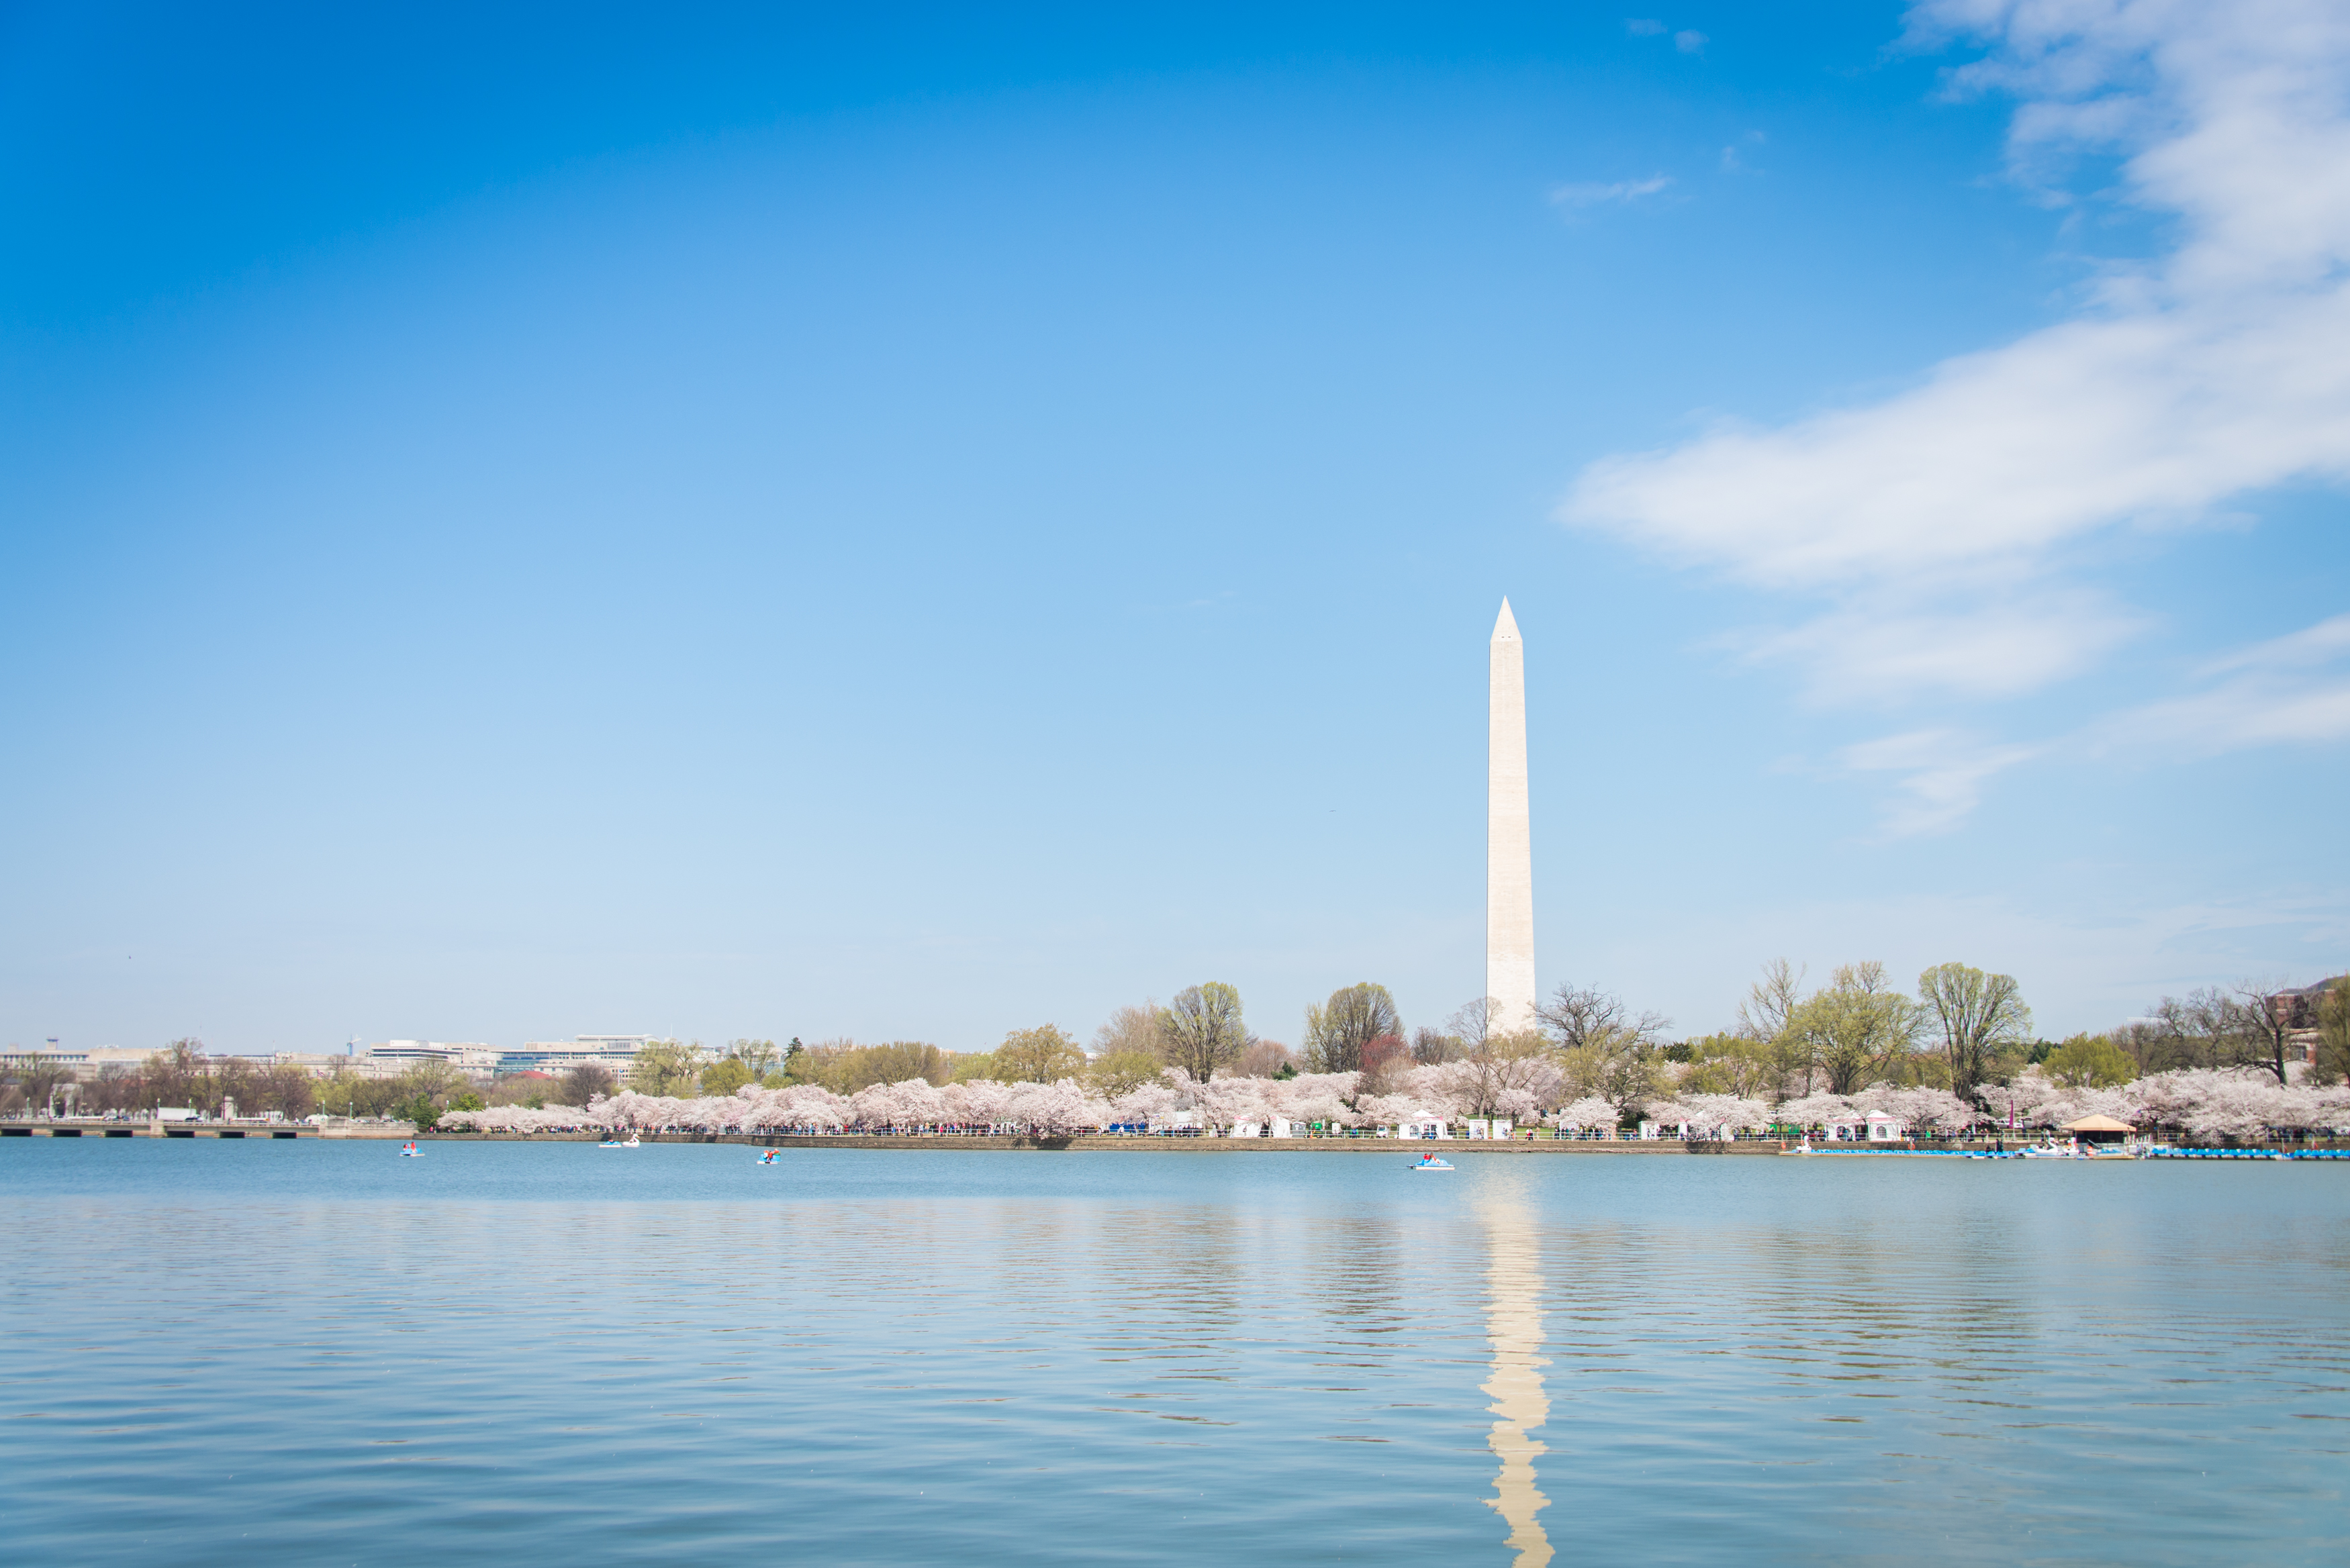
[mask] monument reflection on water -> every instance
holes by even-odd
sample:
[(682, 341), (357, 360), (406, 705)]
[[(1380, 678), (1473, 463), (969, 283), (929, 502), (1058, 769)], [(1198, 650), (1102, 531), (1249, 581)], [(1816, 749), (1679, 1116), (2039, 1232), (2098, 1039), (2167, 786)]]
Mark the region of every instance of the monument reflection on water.
[(1549, 1501), (1539, 1489), (1536, 1459), (1548, 1449), (1533, 1433), (1547, 1423), (1549, 1406), (1541, 1372), (1544, 1366), (1541, 1255), (1533, 1218), (1521, 1194), (1505, 1189), (1488, 1197), (1480, 1207), (1486, 1237), (1487, 1334), (1492, 1355), (1490, 1377), (1482, 1386), (1495, 1417), (1487, 1441), (1499, 1464), (1492, 1505), (1511, 1528), (1506, 1543), (1515, 1550), (1518, 1568), (1541, 1568), (1554, 1554), (1538, 1515)]

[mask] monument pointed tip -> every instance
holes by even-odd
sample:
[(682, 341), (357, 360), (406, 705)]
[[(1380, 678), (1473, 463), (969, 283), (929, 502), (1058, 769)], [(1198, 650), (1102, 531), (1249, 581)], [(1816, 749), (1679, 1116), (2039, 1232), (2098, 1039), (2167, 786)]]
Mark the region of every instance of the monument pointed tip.
[(1519, 632), (1506, 596), (1503, 601), (1493, 633), (1494, 639), (1519, 639)]

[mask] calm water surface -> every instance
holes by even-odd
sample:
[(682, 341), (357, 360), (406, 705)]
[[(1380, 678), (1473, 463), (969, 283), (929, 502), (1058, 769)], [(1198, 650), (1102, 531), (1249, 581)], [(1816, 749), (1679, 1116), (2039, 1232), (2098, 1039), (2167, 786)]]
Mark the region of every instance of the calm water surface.
[(0, 1152), (13, 1247), (0, 1293), (0, 1517), (16, 1560), (435, 1563), (744, 1557), (847, 1563), (1243, 1561), (1534, 1564), (1560, 1560), (1927, 1562), (2341, 1563), (2350, 1556), (2350, 1169), (2320, 1167), (1603, 1157), (1463, 1159), (1451, 1176), (1414, 1175), (1398, 1155), (791, 1152), (772, 1170), (740, 1146), (434, 1145), (414, 1161), (384, 1144), (8, 1139)]

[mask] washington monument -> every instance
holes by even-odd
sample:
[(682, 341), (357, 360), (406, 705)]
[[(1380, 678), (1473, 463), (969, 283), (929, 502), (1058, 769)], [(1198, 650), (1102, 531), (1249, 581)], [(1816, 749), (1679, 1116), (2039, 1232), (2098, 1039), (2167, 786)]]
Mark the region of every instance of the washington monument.
[(1523, 644), (1505, 597), (1492, 634), (1490, 651), (1488, 880), (1485, 994), (1489, 1033), (1531, 1031), (1536, 1026), (1536, 989), (1534, 954), (1530, 826), (1524, 703)]

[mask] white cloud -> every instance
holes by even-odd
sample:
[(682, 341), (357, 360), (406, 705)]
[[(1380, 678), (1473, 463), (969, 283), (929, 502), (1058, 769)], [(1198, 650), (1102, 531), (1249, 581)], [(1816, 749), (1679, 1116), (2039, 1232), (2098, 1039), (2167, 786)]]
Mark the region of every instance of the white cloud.
[(1658, 174), (1643, 180), (1604, 183), (1596, 182), (1563, 185), (1553, 190), (1550, 200), (1562, 206), (1577, 207), (1614, 202), (1626, 202), (1661, 192), (1673, 183), (1669, 176)]
[(2208, 676), (2242, 670), (2292, 670), (2326, 663), (2350, 653), (2350, 614), (2338, 615), (2308, 628), (2206, 662), (2199, 672)]
[[(2074, 318), (2002, 347), (1944, 362), (1899, 396), (1766, 430), (1723, 428), (1674, 448), (1595, 462), (1577, 479), (1562, 510), (1565, 519), (1768, 588), (1824, 592), (1845, 604), (1764, 649), (1812, 662), (1819, 689), (1873, 698), (1903, 690), (1964, 689), (1948, 678), (1981, 649), (2003, 646), (2000, 670), (1973, 685), (1981, 695), (2014, 694), (2079, 671), (2122, 639), (2128, 614), (2013, 643), (2018, 593), (2064, 596), (2061, 547), (2116, 526), (2206, 519), (2231, 495), (2288, 481), (2350, 479), (2350, 11), (2315, 0), (2250, 0), (2224, 5), (2159, 0), (1932, 0), (1912, 12), (1913, 33), (1988, 36), (1991, 54), (1953, 78), (1961, 91), (1997, 88), (2021, 96), (2010, 145), (2020, 175), (2042, 178), (2054, 153), (2092, 149), (2122, 155), (2122, 198), (2178, 220), (2179, 243), (2154, 263), (2107, 275)], [(1874, 604), (1935, 604), (1898, 634)], [(2293, 723), (2323, 728), (2324, 701), (2305, 692)]]
[(1676, 47), (1680, 52), (1695, 54), (1701, 51), (1709, 39), (1707, 35), (1694, 30), (1683, 30), (1675, 34), (1674, 39)]
[(2130, 751), (2204, 755), (2263, 745), (2323, 743), (2350, 739), (2350, 633), (2349, 614), (2205, 663), (2199, 673), (2205, 679), (2225, 677), (2209, 690), (2127, 710), (2099, 722), (2082, 739), (2091, 752)]
[(1890, 806), (1881, 826), (1885, 837), (1904, 837), (1950, 831), (1978, 805), (1983, 785), (1993, 775), (2037, 754), (2038, 747), (1990, 743), (1948, 730), (1924, 730), (1881, 738), (1846, 748), (1838, 759), (1846, 770), (1857, 773), (1890, 772), (1901, 774), (1898, 785), (1907, 798)]
[(1634, 36), (1658, 36), (1667, 31), (1663, 21), (1654, 19), (1636, 18), (1627, 20), (1625, 26), (1627, 32)]
[(1839, 608), (1793, 629), (1727, 639), (1756, 662), (1787, 661), (1807, 670), (1810, 697), (1822, 702), (1892, 702), (1923, 692), (1972, 699), (2003, 698), (2032, 691), (2053, 679), (2084, 670), (2143, 628), (2145, 621), (2092, 593), (2033, 593), (1995, 604), (1950, 607), (1898, 598)]

